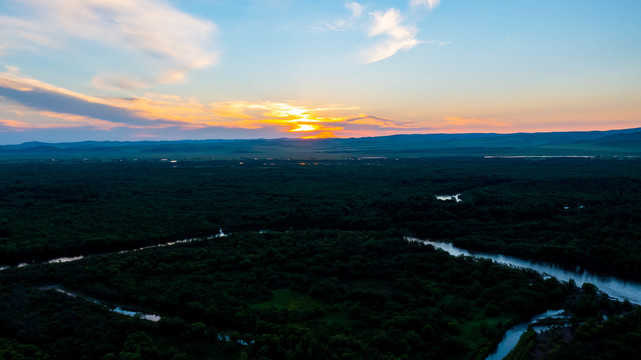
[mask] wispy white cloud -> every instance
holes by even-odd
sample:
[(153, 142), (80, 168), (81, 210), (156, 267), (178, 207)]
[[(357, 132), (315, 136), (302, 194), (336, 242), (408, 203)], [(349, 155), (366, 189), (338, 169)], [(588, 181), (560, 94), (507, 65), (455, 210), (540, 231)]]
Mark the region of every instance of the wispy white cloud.
[[(344, 32), (365, 29), (368, 38), (375, 38), (370, 45), (361, 48), (358, 53), (360, 60), (364, 63), (373, 63), (390, 57), (402, 50), (409, 50), (420, 44), (433, 44), (446, 45), (450, 42), (429, 40), (425, 41), (417, 39), (418, 30), (417, 26), (420, 16), (410, 16), (409, 20), (396, 8), (390, 8), (386, 10), (376, 10), (369, 12), (369, 17), (362, 16), (366, 6), (356, 2), (347, 2), (343, 5), (351, 12), (351, 17), (345, 17), (323, 22), (318, 26), (310, 26), (314, 29), (324, 31), (328, 30)], [(408, 12), (412, 14), (423, 9), (431, 10), (439, 4), (441, 0), (410, 0)]]
[(388, 39), (384, 42), (373, 45), (361, 51), (361, 55), (365, 63), (373, 63), (393, 56), (400, 50), (408, 50), (419, 44), (420, 42), (413, 38), (409, 38), (405, 39)]
[(347, 2), (345, 6), (352, 11), (352, 17), (355, 18), (359, 18), (364, 10), (364, 6), (356, 2)]
[(351, 17), (343, 17), (330, 21), (321, 22), (320, 26), (312, 26), (312, 28), (323, 30), (340, 31), (342, 32), (353, 29), (357, 24), (357, 20), (361, 17), (362, 13), (366, 6), (360, 4), (356, 2), (346, 2), (344, 7), (351, 12)]
[(152, 83), (152, 79), (145, 79), (134, 75), (122, 73), (101, 72), (92, 78), (91, 83), (95, 88), (110, 90), (134, 90), (146, 87)]
[(38, 21), (34, 19), (28, 20), (10, 16), (0, 15), (0, 49), (2, 49), (0, 56), (6, 55), (14, 51), (29, 50), (42, 47), (51, 48), (61, 48), (61, 42), (51, 35), (57, 30), (43, 21)]
[(410, 7), (413, 8), (418, 8), (423, 7), (431, 10), (432, 9), (439, 5), (440, 1), (441, 0), (410, 0)]
[(23, 0), (27, 13), (22, 16), (2, 16), (0, 20), (0, 47), (5, 51), (31, 49), (43, 47), (64, 47), (66, 42), (73, 39), (83, 39), (103, 43), (121, 51), (131, 51), (146, 54), (160, 70), (145, 81), (129, 81), (130, 75), (102, 72), (94, 81), (95, 85), (102, 83), (106, 86), (128, 88), (145, 86), (154, 83), (170, 83), (180, 81), (188, 71), (212, 65), (217, 62), (218, 54), (211, 46), (211, 37), (217, 30), (215, 23), (193, 17), (174, 8), (164, 1), (140, 0), (117, 1), (113, 0)]
[[(383, 37), (384, 39), (374, 44), (362, 49), (360, 53), (361, 58), (364, 63), (373, 63), (390, 57), (402, 50), (408, 51), (419, 44), (434, 44), (445, 45), (450, 43), (448, 42), (431, 40), (427, 41), (418, 40), (417, 35), (418, 31), (417, 26), (417, 20), (409, 21), (402, 15), (400, 10), (395, 8), (391, 8), (384, 11), (376, 11), (370, 12), (370, 23), (368, 29), (368, 37)], [(409, 5), (409, 9), (413, 12), (420, 10), (424, 8), (430, 10), (439, 5), (440, 0), (410, 0)]]
[(373, 23), (368, 32), (369, 37), (380, 35), (388, 35), (392, 37), (400, 39), (410, 37), (415, 35), (416, 31), (415, 29), (411, 29), (402, 25), (403, 19), (399, 10), (392, 8), (384, 12), (378, 11), (370, 13), (374, 19)]
[(394, 55), (400, 50), (409, 50), (422, 42), (416, 39), (417, 30), (415, 26), (403, 24), (404, 19), (398, 9), (391, 8), (384, 12), (378, 11), (370, 13), (373, 19), (368, 32), (369, 37), (383, 36), (387, 37), (384, 41), (373, 45), (361, 51), (362, 60), (366, 63), (370, 63), (382, 60)]

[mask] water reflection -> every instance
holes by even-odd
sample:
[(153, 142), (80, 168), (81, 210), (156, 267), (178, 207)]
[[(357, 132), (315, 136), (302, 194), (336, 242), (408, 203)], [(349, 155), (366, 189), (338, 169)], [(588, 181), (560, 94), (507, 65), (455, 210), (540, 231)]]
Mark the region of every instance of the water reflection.
[(111, 311), (121, 314), (133, 317), (138, 317), (142, 319), (147, 320), (154, 322), (158, 322), (161, 318), (160, 316), (153, 314), (147, 314), (139, 312), (131, 311), (123, 309), (119, 307), (114, 307), (116, 308), (111, 309)]
[(142, 312), (133, 311), (124, 309), (120, 307), (112, 307), (106, 304), (99, 300), (93, 298), (87, 297), (82, 297), (75, 293), (69, 291), (59, 286), (54, 285), (40, 287), (43, 290), (54, 290), (58, 292), (73, 298), (80, 298), (93, 303), (107, 307), (113, 312), (128, 316), (135, 317), (146, 320), (154, 322), (158, 322), (161, 318), (159, 315), (142, 313)]
[[(222, 237), (226, 237), (226, 235), (221, 228), (217, 234), (205, 237), (184, 239), (137, 248), (133, 249), (119, 251), (118, 254), (122, 254), (130, 252), (146, 250), (147, 249), (171, 246), (205, 240)], [(85, 256), (81, 255), (80, 256), (70, 257), (64, 257), (48, 260), (41, 263), (32, 262), (30, 263), (21, 263), (16, 266), (18, 268), (34, 265), (43, 264), (50, 264), (63, 263), (75, 261), (85, 258)], [(2, 271), (11, 268), (11, 266), (5, 265), (0, 266), (0, 271)]]
[(602, 291), (612, 298), (622, 301), (627, 300), (632, 303), (641, 305), (641, 283), (633, 281), (620, 279), (613, 276), (603, 276), (578, 268), (574, 271), (565, 269), (556, 264), (527, 260), (505, 255), (471, 251), (456, 247), (453, 244), (420, 239), (411, 237), (407, 237), (407, 241), (420, 242), (445, 251), (454, 256), (470, 256), (478, 258), (490, 259), (498, 263), (521, 268), (531, 269), (548, 276), (552, 276), (561, 281), (568, 281), (572, 279), (580, 286), (587, 282), (596, 285)]
[(461, 194), (459, 193), (460, 194), (450, 195), (435, 195), (436, 199), (442, 201), (446, 201), (455, 200), (458, 204), (458, 202), (462, 202), (462, 199), (460, 199)]
[(79, 260), (85, 257), (81, 255), (82, 256), (70, 257), (63, 257), (55, 259), (50, 260), (45, 263), (49, 264), (58, 263), (64, 263)]
[(550, 329), (549, 325), (536, 326), (536, 323), (541, 320), (551, 318), (563, 318), (562, 314), (564, 310), (549, 310), (544, 313), (535, 316), (528, 321), (518, 324), (507, 331), (501, 341), (497, 346), (496, 350), (485, 358), (488, 360), (501, 360), (516, 346), (520, 338), (528, 329), (529, 325), (533, 325), (534, 330), (538, 332), (544, 331)]

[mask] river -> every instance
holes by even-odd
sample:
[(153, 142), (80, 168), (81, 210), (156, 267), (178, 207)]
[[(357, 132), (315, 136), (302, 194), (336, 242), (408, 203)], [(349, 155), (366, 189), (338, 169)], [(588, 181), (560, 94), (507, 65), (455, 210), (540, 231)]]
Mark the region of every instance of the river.
[[(588, 283), (594, 284), (611, 298), (623, 301), (627, 299), (630, 303), (641, 305), (641, 283), (632, 281), (624, 280), (611, 276), (604, 276), (595, 274), (584, 269), (573, 271), (562, 268), (556, 264), (527, 260), (505, 255), (471, 251), (457, 247), (450, 243), (438, 242), (410, 237), (405, 238), (411, 242), (419, 242), (445, 251), (453, 256), (470, 256), (476, 258), (489, 259), (497, 263), (515, 267), (534, 270), (546, 276), (551, 276), (563, 281), (574, 280), (578, 286)], [(551, 310), (534, 317), (529, 321), (518, 324), (507, 331), (495, 350), (484, 360), (499, 360), (504, 358), (517, 344), (522, 334), (526, 332), (529, 325), (546, 318), (562, 316), (562, 310)]]
[(550, 310), (546, 312), (535, 316), (527, 322), (520, 323), (506, 331), (501, 341), (497, 346), (493, 353), (487, 356), (485, 360), (500, 360), (509, 354), (519, 341), (521, 336), (527, 331), (528, 327), (532, 324), (535, 331), (539, 332), (551, 328), (547, 325), (537, 327), (536, 324), (538, 321), (550, 318), (563, 318), (563, 310)]
[(515, 257), (498, 254), (471, 251), (456, 247), (453, 244), (420, 239), (411, 237), (407, 237), (407, 241), (420, 242), (445, 251), (454, 256), (469, 256), (477, 258), (490, 259), (497, 263), (521, 268), (532, 269), (544, 275), (554, 277), (561, 281), (568, 281), (572, 278), (579, 287), (585, 283), (590, 283), (595, 285), (610, 297), (622, 301), (627, 300), (631, 303), (641, 305), (641, 283), (627, 280), (620, 279), (616, 277), (599, 275), (583, 269), (578, 269), (574, 271), (565, 269), (555, 264), (543, 262), (527, 260)]
[(111, 306), (107, 305), (102, 301), (98, 300), (94, 298), (80, 296), (59, 286), (55, 285), (50, 285), (41, 287), (42, 290), (54, 290), (58, 292), (73, 298), (80, 298), (93, 303), (107, 307), (112, 311), (120, 314), (129, 316), (136, 317), (154, 322), (158, 321), (162, 318), (158, 315), (154, 314), (148, 314), (141, 312), (137, 311), (127, 310), (119, 306)]
[[(453, 244), (420, 239), (412, 237), (406, 237), (406, 241), (423, 243), (445, 251), (454, 256), (468, 256), (492, 260), (497, 263), (510, 266), (534, 270), (546, 276), (551, 276), (563, 281), (573, 280), (580, 286), (587, 282), (593, 284), (612, 298), (623, 301), (627, 299), (630, 303), (641, 305), (641, 283), (633, 281), (624, 280), (611, 276), (598, 275), (585, 270), (578, 269), (573, 271), (562, 268), (556, 264), (527, 260), (505, 255), (471, 251), (456, 247)], [(494, 352), (488, 356), (485, 360), (495, 360), (504, 358), (517, 344), (520, 337), (527, 329), (528, 325), (552, 316), (559, 316), (562, 312), (556, 309), (533, 317), (530, 321), (519, 324), (508, 330)], [(218, 234), (203, 238), (193, 238), (164, 243), (130, 250), (125, 250), (118, 253), (143, 250), (151, 248), (169, 246), (219, 237), (227, 236), (221, 229)], [(135, 316), (152, 321), (160, 321), (160, 316), (153, 314), (146, 314), (127, 310), (117, 307), (110, 310), (129, 316)], [(80, 260), (84, 256), (75, 256), (49, 260), (43, 263), (61, 263)], [(71, 296), (76, 297), (77, 295), (55, 286), (43, 287), (53, 289)], [(229, 336), (218, 334), (220, 341), (230, 342)], [(247, 345), (254, 342), (240, 339), (236, 342), (241, 345)], [(458, 194), (447, 199), (450, 200), (461, 201)], [(99, 300), (87, 299), (99, 304), (103, 304)], [(0, 271), (9, 268), (9, 266), (0, 266)], [(17, 266), (22, 267), (32, 265), (24, 263)]]
[[(160, 243), (143, 247), (126, 250), (123, 250), (111, 253), (93, 254), (96, 255), (119, 254), (145, 250), (147, 249), (171, 246), (205, 240), (221, 237), (226, 237), (226, 235), (221, 228), (217, 234), (204, 237), (192, 238), (185, 239), (168, 242)], [(70, 262), (80, 260), (87, 256), (82, 255), (69, 257), (63, 257), (52, 259), (42, 262), (20, 263), (16, 267), (20, 268), (33, 265), (44, 264), (53, 264)], [(0, 266), (0, 271), (12, 268), (9, 264)]]

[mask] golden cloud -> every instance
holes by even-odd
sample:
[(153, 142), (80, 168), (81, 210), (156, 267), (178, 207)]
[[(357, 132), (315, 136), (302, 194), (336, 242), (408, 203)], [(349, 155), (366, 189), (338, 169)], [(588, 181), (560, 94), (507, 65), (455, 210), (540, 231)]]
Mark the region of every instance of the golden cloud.
[(331, 138), (336, 137), (334, 133), (330, 132), (323, 132), (316, 134), (302, 137), (302, 139), (314, 139)]
[[(49, 126), (53, 128), (82, 127), (104, 130), (122, 127), (150, 130), (154, 129), (173, 128), (184, 130), (198, 130), (213, 128), (260, 130), (269, 128), (271, 133), (281, 133), (285, 136), (299, 134), (306, 138), (333, 137), (351, 137), (424, 132), (430, 129), (422, 123), (400, 122), (362, 113), (355, 113), (360, 107), (335, 105), (320, 107), (291, 102), (255, 101), (227, 101), (204, 104), (196, 100), (173, 95), (149, 94), (139, 97), (122, 98), (110, 97), (99, 97), (82, 94), (21, 76), (15, 69), (0, 74), (0, 94), (6, 101), (8, 110), (17, 116), (10, 124), (12, 128), (37, 128), (41, 126)], [(461, 123), (468, 120), (453, 118), (448, 121)]]

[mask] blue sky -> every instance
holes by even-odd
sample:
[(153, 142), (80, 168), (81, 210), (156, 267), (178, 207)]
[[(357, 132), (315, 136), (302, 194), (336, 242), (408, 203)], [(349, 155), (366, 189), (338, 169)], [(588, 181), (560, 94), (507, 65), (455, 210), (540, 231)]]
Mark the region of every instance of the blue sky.
[(325, 1), (265, 0), (231, 1), (180, 0), (168, 1), (136, 0), (0, 0), (0, 144), (29, 141), (146, 140), (223, 138), (338, 137), (372, 136), (408, 133), (559, 131), (641, 127), (641, 2), (628, 0), (609, 2), (586, 0), (515, 1), (489, 0)]

